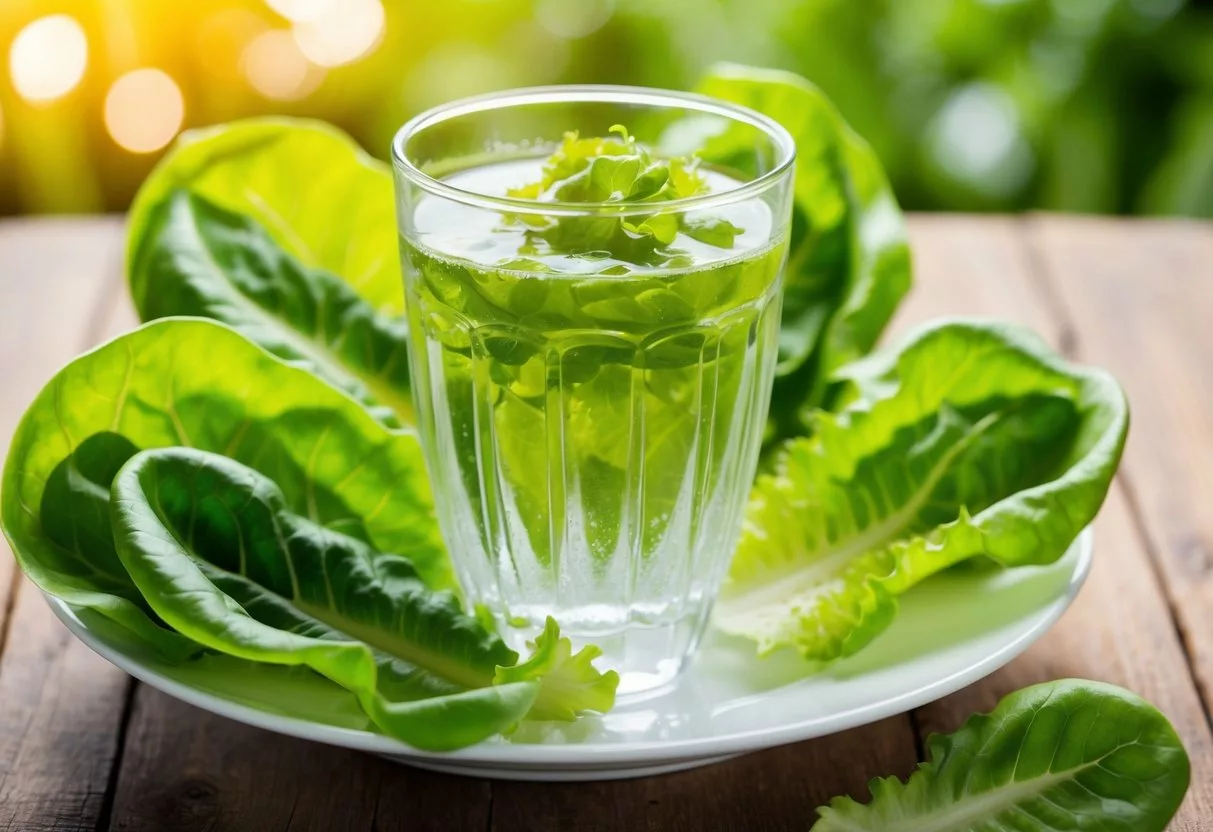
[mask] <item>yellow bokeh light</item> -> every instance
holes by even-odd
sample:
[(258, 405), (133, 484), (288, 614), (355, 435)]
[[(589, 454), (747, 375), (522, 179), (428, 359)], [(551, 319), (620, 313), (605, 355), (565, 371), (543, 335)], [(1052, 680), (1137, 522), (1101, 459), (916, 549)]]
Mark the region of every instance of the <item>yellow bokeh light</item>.
[(144, 68), (127, 73), (114, 82), (106, 97), (104, 115), (107, 130), (117, 144), (127, 150), (136, 153), (147, 153), (156, 151), (168, 144), (181, 129), (184, 119), (184, 99), (180, 88), (172, 78), (159, 69)]
[(25, 26), (12, 41), (9, 54), (9, 69), (13, 87), (20, 96), (30, 102), (48, 102), (60, 98), (73, 90), (83, 78), (88, 62), (88, 46), (85, 34), (79, 23), (68, 15), (57, 14), (38, 19)]
[(301, 22), (317, 20), (338, 10), (341, 4), (341, 0), (267, 0), (267, 5), (274, 11), (291, 22)]
[(290, 32), (281, 30), (263, 32), (248, 45), (241, 57), (241, 68), (244, 75), (255, 90), (267, 98), (286, 101), (299, 100), (316, 89), (325, 74), (305, 57)]
[(295, 39), (302, 53), (315, 64), (326, 67), (333, 67), (352, 62), (364, 56), (376, 46), (382, 37), (385, 27), (385, 13), (381, 0), (347, 0), (326, 10), (323, 14), (313, 19), (297, 22), (294, 28)]

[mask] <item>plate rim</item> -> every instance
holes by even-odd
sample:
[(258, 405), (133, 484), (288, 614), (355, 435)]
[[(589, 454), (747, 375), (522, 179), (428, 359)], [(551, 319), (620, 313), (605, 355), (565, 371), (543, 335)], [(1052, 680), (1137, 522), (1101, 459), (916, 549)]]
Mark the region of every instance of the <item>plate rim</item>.
[(188, 704), (244, 724), (293, 737), (401, 759), (451, 766), (522, 768), (536, 770), (546, 766), (580, 767), (586, 770), (600, 770), (619, 765), (656, 764), (673, 761), (734, 755), (798, 742), (848, 730), (906, 712), (960, 690), (1005, 666), (1048, 632), (1073, 602), (1089, 575), (1093, 562), (1093, 528), (1087, 525), (1066, 550), (1078, 549), (1075, 566), (1064, 588), (1050, 603), (1032, 613), (1039, 620), (1027, 631), (978, 662), (914, 690), (855, 708), (790, 723), (686, 740), (648, 740), (603, 744), (589, 742), (560, 744), (487, 742), (450, 752), (427, 752), (372, 731), (327, 725), (292, 716), (277, 714), (218, 696), (170, 678), (119, 651), (95, 636), (66, 602), (42, 592), (52, 611), (80, 641), (101, 657), (138, 680)]

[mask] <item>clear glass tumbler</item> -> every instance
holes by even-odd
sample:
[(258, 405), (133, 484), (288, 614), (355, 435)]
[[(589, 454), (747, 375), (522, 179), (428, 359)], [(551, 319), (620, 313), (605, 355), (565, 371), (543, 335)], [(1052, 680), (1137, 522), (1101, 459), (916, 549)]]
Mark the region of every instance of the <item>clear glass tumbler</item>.
[[(516, 648), (536, 634), (550, 614), (575, 641), (599, 644), (607, 654), (600, 664), (620, 671), (622, 695), (653, 690), (675, 679), (702, 635), (740, 530), (743, 508), (757, 466), (777, 350), (783, 266), (788, 253), (794, 143), (784, 129), (757, 113), (704, 97), (649, 89), (591, 86), (540, 88), (462, 100), (424, 113), (404, 126), (392, 144), (411, 343), (410, 360), (418, 423), (446, 541), (469, 604), (484, 605)], [(590, 175), (581, 138), (600, 138), (622, 153), (648, 153), (649, 180), (639, 181), (634, 168), (598, 165), (593, 176), (610, 173), (597, 201), (563, 201), (588, 192), (586, 178), (566, 188), (558, 180)], [(660, 201), (648, 194), (666, 186)]]

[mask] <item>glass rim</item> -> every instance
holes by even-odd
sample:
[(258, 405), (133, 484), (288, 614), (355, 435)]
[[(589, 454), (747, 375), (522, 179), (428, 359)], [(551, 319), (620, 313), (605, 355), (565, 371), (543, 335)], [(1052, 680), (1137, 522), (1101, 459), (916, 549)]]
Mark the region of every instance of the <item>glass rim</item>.
[(490, 195), (458, 187), (426, 173), (411, 161), (405, 152), (406, 142), (420, 131), (460, 117), (529, 104), (583, 102), (620, 103), (673, 107), (720, 116), (758, 128), (771, 138), (782, 156), (773, 168), (754, 179), (729, 190), (675, 199), (660, 203), (662, 212), (674, 212), (728, 205), (760, 193), (791, 171), (796, 157), (795, 141), (787, 130), (774, 120), (749, 108), (702, 94), (646, 87), (617, 85), (551, 85), (511, 89), (462, 98), (429, 109), (408, 120), (396, 133), (392, 142), (393, 167), (411, 182), (431, 194), (470, 206), (521, 214), (555, 216), (625, 216), (653, 213), (653, 204), (642, 203), (546, 201), (516, 197)]

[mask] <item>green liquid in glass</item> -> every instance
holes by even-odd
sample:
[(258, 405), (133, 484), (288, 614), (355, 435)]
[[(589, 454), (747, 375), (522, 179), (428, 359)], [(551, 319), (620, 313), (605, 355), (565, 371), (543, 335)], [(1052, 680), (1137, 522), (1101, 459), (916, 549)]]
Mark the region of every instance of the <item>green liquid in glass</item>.
[[(739, 532), (742, 508), (754, 473), (770, 391), (779, 323), (779, 278), (787, 245), (771, 242), (770, 213), (757, 198), (712, 211), (742, 230), (725, 249), (680, 233), (646, 266), (610, 250), (578, 255), (535, 247), (524, 224), (428, 195), (414, 209), (411, 233), (402, 240), (411, 325), (413, 382), (423, 438), (446, 537), (470, 603), (484, 603), (505, 625), (529, 635), (553, 614), (566, 631), (603, 644), (619, 633), (620, 653), (657, 652), (676, 657), (657, 674), (673, 676), (696, 639)], [(462, 171), (446, 180), (464, 189), (491, 195), (537, 178), (542, 159), (508, 161)], [(739, 184), (718, 173), (704, 172), (713, 191)], [(648, 633), (640, 647), (625, 632), (638, 626)]]

